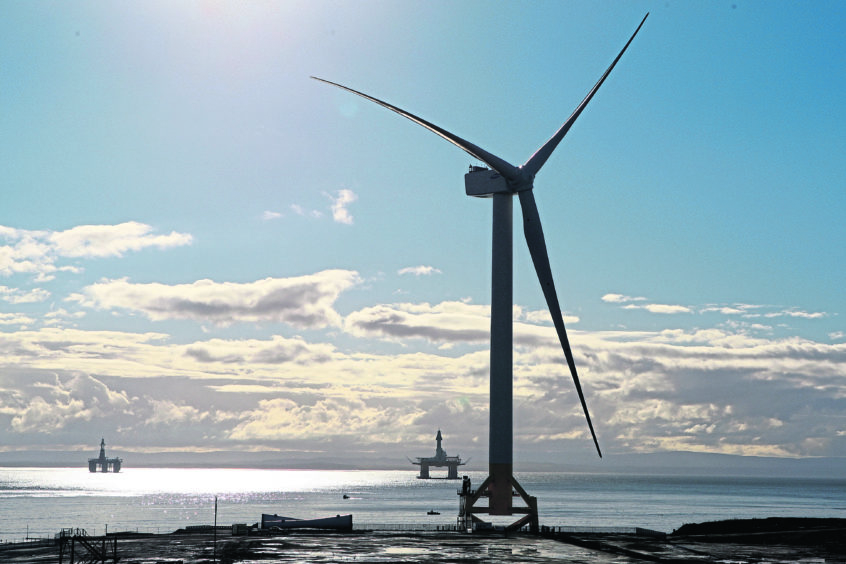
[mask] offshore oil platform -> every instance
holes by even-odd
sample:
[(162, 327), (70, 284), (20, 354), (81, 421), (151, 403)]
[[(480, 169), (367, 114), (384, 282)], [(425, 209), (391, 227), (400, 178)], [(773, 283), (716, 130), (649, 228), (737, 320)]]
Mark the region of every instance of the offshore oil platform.
[(430, 467), (442, 467), (446, 466), (448, 469), (447, 479), (458, 479), (458, 466), (468, 463), (461, 460), (460, 456), (448, 456), (442, 447), (442, 436), (439, 428), (436, 437), (436, 452), (434, 457), (417, 457), (417, 462), (409, 460), (413, 465), (420, 465), (419, 479), (430, 479), (430, 475), (429, 471)]
[(97, 472), (98, 465), (101, 473), (106, 473), (110, 471), (115, 473), (120, 472), (122, 459), (117, 457), (111, 458), (107, 458), (105, 454), (105, 443), (104, 438), (101, 439), (100, 449), (98, 458), (88, 458), (89, 472)]

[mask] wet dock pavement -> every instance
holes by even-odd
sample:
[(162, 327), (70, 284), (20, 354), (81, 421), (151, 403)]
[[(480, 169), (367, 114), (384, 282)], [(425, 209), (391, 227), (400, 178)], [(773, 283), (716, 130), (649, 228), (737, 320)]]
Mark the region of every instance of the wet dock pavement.
[[(424, 562), (429, 563), (557, 563), (698, 562), (769, 563), (805, 562), (846, 563), (846, 552), (842, 545), (781, 545), (776, 543), (754, 544), (709, 541), (698, 538), (649, 538), (626, 534), (552, 534), (541, 536), (519, 533), (508, 534), (490, 533), (359, 531), (336, 533), (302, 531), (272, 536), (239, 536), (218, 532), (217, 538), (210, 532), (149, 535), (122, 535), (118, 537), (117, 552), (120, 564), (204, 564), (214, 562), (229, 564), (354, 562), (367, 564)], [(45, 564), (58, 562), (58, 549), (54, 546), (0, 545), (0, 560), (5, 564)]]

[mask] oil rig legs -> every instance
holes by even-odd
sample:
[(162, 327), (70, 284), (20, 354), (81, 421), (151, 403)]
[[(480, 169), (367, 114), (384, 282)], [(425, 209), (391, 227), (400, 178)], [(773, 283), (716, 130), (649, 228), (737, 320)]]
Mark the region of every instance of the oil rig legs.
[(120, 472), (122, 459), (118, 457), (111, 458), (107, 458), (105, 452), (105, 443), (104, 439), (101, 439), (99, 458), (88, 458), (89, 470), (91, 472), (97, 472), (98, 466), (101, 473), (108, 473), (110, 470), (115, 473)]
[(430, 467), (447, 467), (448, 470), (447, 479), (458, 479), (458, 467), (467, 463), (467, 461), (463, 461), (459, 456), (448, 456), (446, 452), (442, 447), (442, 436), (440, 428), (436, 436), (436, 452), (434, 457), (418, 457), (416, 462), (409, 460), (412, 464), (420, 466), (420, 472), (418, 478), (423, 479), (430, 479)]
[[(496, 476), (492, 471), (477, 490), (472, 490), (470, 478), (464, 475), (461, 489), (458, 493), (460, 500), (458, 523), (458, 527), (468, 532), (476, 530), (488, 530), (493, 528), (491, 524), (480, 519), (477, 514), (503, 515), (524, 514), (519, 519), (504, 527), (504, 531), (516, 531), (528, 525), (531, 533), (539, 533), (539, 524), (537, 506), (537, 498), (528, 494), (512, 474)], [(502, 493), (503, 488), (507, 488), (507, 493), (511, 498), (519, 496), (525, 503), (525, 507), (514, 507), (509, 501), (507, 508), (497, 507), (495, 499), (496, 492)], [(488, 498), (488, 506), (476, 506), (481, 498)]]

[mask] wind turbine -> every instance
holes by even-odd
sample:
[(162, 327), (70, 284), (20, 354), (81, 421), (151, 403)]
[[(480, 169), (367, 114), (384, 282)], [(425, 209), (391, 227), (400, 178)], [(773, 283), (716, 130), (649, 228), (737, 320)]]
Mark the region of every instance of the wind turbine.
[[(512, 475), (513, 461), (513, 393), (512, 314), (513, 292), (513, 195), (518, 195), (522, 212), (524, 233), (531, 257), (598, 454), (602, 456), (579, 379), (553, 280), (540, 219), (533, 192), (535, 177), (616, 65), (641, 28), (649, 14), (647, 13), (631, 37), (609, 67), (558, 131), (521, 166), (516, 167), (499, 157), (411, 113), (376, 98), (340, 84), (316, 77), (311, 78), (337, 87), (367, 99), (397, 113), (426, 128), (462, 149), (489, 167), (471, 167), (465, 178), (465, 189), (468, 196), (493, 198), (490, 390), (489, 476), (476, 491), (466, 491), (466, 505), (461, 508), (470, 514), (486, 512), (492, 515), (511, 515), (515, 512), (526, 513), (525, 517), (508, 527), (517, 529), (529, 520), (533, 529), (537, 529), (537, 500), (527, 494)], [(521, 496), (529, 507), (515, 509), (512, 504), (512, 486)], [(474, 504), (483, 495), (489, 497), (489, 508), (473, 508)]]

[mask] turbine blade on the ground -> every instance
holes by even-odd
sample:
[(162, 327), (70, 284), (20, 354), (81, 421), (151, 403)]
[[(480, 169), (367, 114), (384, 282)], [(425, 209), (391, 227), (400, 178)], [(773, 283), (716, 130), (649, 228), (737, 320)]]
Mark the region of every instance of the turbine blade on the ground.
[(506, 161), (463, 139), (417, 116), (381, 100), (337, 83), (320, 78), (312, 76), (313, 79), (332, 85), (360, 96), (393, 111), (422, 126), (464, 150), (475, 158), (485, 163), (508, 180), (517, 181), (520, 177), (519, 169)]
[(537, 150), (521, 168), (526, 171), (532, 176), (536, 175), (552, 153), (603, 83), (628, 47), (641, 28), (649, 14), (648, 12), (624, 47), (599, 80), (567, 120), (561, 127), (542, 147)]
[(548, 255), (539, 215), (532, 190), (518, 192), (522, 211), (524, 232), (529, 251), (545, 298), (550, 311), (557, 334), (564, 353), (594, 442), (601, 459), (602, 455), (589, 413), (585, 398), (580, 384), (572, 352), (566, 332), (560, 307), (553, 281)]

